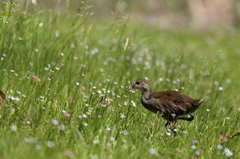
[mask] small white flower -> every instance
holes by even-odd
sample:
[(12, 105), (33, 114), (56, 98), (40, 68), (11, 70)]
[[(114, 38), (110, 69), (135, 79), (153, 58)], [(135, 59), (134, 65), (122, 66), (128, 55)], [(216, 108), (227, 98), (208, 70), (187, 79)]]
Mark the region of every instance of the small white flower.
[(24, 142), (31, 143), (37, 143), (38, 139), (36, 138), (24, 138)]
[(189, 132), (185, 131), (182, 131), (183, 134), (187, 134)]
[(87, 125), (89, 124), (84, 122), (83, 125), (85, 126), (89, 126)]
[(122, 133), (125, 135), (128, 135), (130, 133), (126, 130), (125, 129)]
[(100, 105), (103, 107), (106, 107), (106, 105), (104, 104)]
[(11, 130), (13, 131), (17, 131), (17, 126), (15, 125), (11, 125)]
[(52, 123), (55, 125), (59, 124), (57, 123), (59, 122), (55, 119), (52, 119)]
[(156, 149), (152, 148), (148, 150), (150, 151), (149, 152), (151, 155), (156, 154)]
[(227, 78), (229, 79), (226, 79), (226, 83), (231, 83), (231, 79)]
[(132, 106), (136, 107), (136, 106), (135, 102), (131, 100), (131, 102)]
[(13, 131), (17, 131), (17, 126), (15, 125), (11, 125), (11, 130)]
[(218, 144), (217, 147), (217, 149), (222, 149), (224, 147), (222, 145)]
[(162, 133), (159, 134), (162, 136), (164, 136), (164, 134)]
[(192, 149), (196, 149), (197, 148), (196, 145), (192, 145), (191, 147)]
[(59, 129), (62, 131), (65, 131), (66, 129), (65, 125), (60, 125)]
[(94, 138), (93, 143), (96, 144), (100, 143), (100, 140), (99, 139), (95, 139)]
[(170, 132), (166, 132), (166, 135), (171, 136), (171, 133)]
[(120, 117), (122, 118), (125, 118), (126, 116), (122, 114), (121, 115)]
[(40, 145), (36, 145), (35, 147), (38, 151), (39, 149), (40, 151), (41, 147)]
[(224, 151), (225, 155), (228, 156), (232, 156), (234, 154), (229, 150), (231, 149), (225, 148)]
[(232, 119), (230, 117), (226, 117), (227, 121), (228, 120)]
[(209, 112), (211, 110), (207, 109), (205, 110)]
[(47, 145), (48, 147), (53, 148), (55, 145), (56, 144), (52, 141), (47, 141)]
[(134, 93), (136, 92), (133, 90), (129, 90), (129, 92)]
[(223, 87), (221, 87), (217, 88), (221, 91), (223, 90)]
[(32, 2), (31, 0), (32, 4), (37, 5), (37, 0), (32, 0)]
[(91, 155), (91, 158), (89, 159), (99, 159), (97, 155)]
[(110, 137), (110, 141), (114, 142), (115, 140), (115, 138), (114, 137)]
[(195, 151), (195, 155), (200, 155), (200, 152), (199, 151)]
[[(59, 31), (55, 31), (55, 36), (58, 37), (59, 37)], [(63, 56), (65, 55), (63, 53), (60, 53), (64, 55), (60, 55)]]
[(123, 142), (128, 142), (124, 139), (122, 139)]
[(175, 114), (171, 114), (172, 117), (175, 117), (177, 115)]

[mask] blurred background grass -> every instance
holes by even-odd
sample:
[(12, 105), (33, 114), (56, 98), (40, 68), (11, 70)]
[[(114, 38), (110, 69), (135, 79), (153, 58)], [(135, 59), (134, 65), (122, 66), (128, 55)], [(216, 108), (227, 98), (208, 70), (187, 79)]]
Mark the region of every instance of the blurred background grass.
[[(82, 1), (70, 0), (68, 1), (20, 1), (20, 5), (13, 1), (4, 1), (10, 3), (2, 3), (0, 38), (1, 53), (0, 60), (1, 71), (0, 88), (9, 96), (7, 101), (0, 108), (0, 122), (1, 134), (0, 155), (4, 158), (32, 158), (38, 156), (42, 158), (120, 158), (162, 158), (225, 158), (229, 156), (238, 159), (240, 155), (238, 137), (230, 138), (225, 142), (218, 140), (221, 135), (239, 132), (239, 89), (239, 67), (240, 41), (238, 23), (238, 1), (195, 1), (133, 1)], [(128, 92), (127, 87), (139, 77), (148, 77), (154, 91), (169, 90), (177, 89), (195, 98), (204, 98), (208, 100), (196, 113), (194, 121), (190, 122), (178, 121), (178, 135), (174, 136), (164, 128), (165, 121), (142, 107), (139, 99), (140, 93)]]
[[(112, 17), (112, 13), (118, 16), (130, 16), (131, 21), (140, 22), (144, 24), (153, 24), (165, 28), (173, 28), (184, 27), (188, 26), (207, 29), (219, 27), (222, 27), (230, 29), (233, 27), (239, 27), (240, 21), (240, 2), (237, 0), (194, 0), (179, 1), (171, 0), (151, 0), (145, 1), (141, 0), (137, 1), (129, 0), (120, 0), (122, 1), (114, 0), (97, 0), (99, 1), (91, 0), (86, 1), (74, 0), (43, 0), (35, 1), (27, 0), (21, 2), (22, 6), (34, 7), (30, 5), (33, 2), (43, 9), (47, 9), (56, 10), (60, 12), (64, 12), (79, 13), (88, 8), (90, 12), (94, 13), (94, 17), (102, 19), (100, 18)], [(84, 5), (86, 3), (90, 4), (88, 6)], [(87, 7), (91, 6), (90, 9)]]

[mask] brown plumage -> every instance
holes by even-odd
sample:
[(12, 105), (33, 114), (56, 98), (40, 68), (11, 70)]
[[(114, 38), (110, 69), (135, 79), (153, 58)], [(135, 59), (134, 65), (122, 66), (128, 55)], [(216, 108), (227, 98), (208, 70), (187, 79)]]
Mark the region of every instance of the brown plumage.
[(146, 79), (140, 78), (133, 84), (128, 88), (131, 89), (137, 89), (141, 91), (142, 92), (141, 101), (142, 105), (147, 109), (152, 112), (158, 114), (164, 118), (167, 122), (165, 126), (169, 125), (171, 121), (172, 122), (176, 122), (179, 119), (190, 121), (192, 121), (194, 118), (191, 114), (195, 112), (204, 101), (203, 99), (193, 99), (190, 97), (177, 91), (168, 91), (156, 92), (152, 92), (149, 82)]

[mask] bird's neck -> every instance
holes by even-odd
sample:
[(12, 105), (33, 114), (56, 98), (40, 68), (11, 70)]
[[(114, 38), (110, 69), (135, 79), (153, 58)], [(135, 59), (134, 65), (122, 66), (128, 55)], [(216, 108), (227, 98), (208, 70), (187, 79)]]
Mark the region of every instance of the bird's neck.
[(152, 109), (148, 106), (151, 105), (151, 99), (150, 101), (149, 97), (150, 99), (151, 89), (143, 91), (142, 90), (141, 102), (143, 106), (147, 109), (151, 111), (152, 111), (154, 110), (150, 110)]
[(152, 93), (151, 88), (149, 88), (142, 91), (142, 100), (145, 101), (143, 100), (148, 100), (151, 93)]

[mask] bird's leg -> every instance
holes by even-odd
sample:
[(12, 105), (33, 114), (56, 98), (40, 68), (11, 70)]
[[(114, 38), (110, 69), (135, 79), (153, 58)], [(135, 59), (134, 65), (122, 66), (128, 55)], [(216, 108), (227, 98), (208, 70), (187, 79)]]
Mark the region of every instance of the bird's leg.
[(165, 125), (166, 129), (169, 124), (170, 124), (168, 120), (167, 123)]
[(188, 117), (183, 117), (177, 118), (183, 120), (192, 121), (194, 118), (194, 116), (190, 115), (186, 116)]
[(165, 125), (166, 129), (168, 125), (173, 126), (174, 126), (176, 122), (168, 121), (167, 122)]
[(175, 130), (176, 129), (175, 125), (176, 121), (175, 122), (169, 121), (167, 121), (166, 125), (165, 123), (165, 128), (169, 131), (173, 132), (174, 136), (178, 135), (177, 134)]
[(173, 130), (177, 127), (175, 127), (176, 120), (175, 122), (169, 121), (167, 121), (166, 125), (165, 123), (165, 128), (169, 131), (173, 131), (173, 132), (176, 136), (176, 132)]

